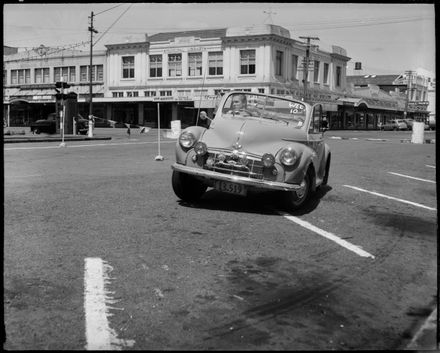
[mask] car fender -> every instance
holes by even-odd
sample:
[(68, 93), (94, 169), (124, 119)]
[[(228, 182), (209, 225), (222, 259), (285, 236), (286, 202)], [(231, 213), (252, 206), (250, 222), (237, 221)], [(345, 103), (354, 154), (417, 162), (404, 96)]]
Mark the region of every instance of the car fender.
[(182, 164), (186, 164), (187, 155), (190, 150), (194, 148), (193, 147), (187, 148), (182, 147), (179, 142), (181, 134), (189, 132), (193, 134), (197, 142), (202, 137), (204, 133), (207, 129), (205, 127), (197, 126), (190, 126), (182, 130), (182, 131), (178, 138), (176, 142), (176, 147), (175, 151), (176, 157), (176, 162)]

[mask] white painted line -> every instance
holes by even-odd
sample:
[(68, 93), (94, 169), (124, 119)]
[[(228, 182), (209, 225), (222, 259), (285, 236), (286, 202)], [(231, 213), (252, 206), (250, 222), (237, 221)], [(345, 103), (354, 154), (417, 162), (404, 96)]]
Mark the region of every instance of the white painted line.
[[(409, 345), (405, 348), (410, 349), (427, 349), (427, 347), (423, 347), (423, 344), (420, 342), (418, 342), (422, 336), (424, 334), (428, 331), (432, 331), (432, 333), (433, 337), (436, 333), (437, 325), (437, 309), (434, 309), (433, 311), (427, 319), (414, 336)], [(434, 347), (429, 347), (434, 349), (436, 348)]]
[(397, 198), (390, 196), (389, 196), (375, 192), (370, 191), (360, 188), (348, 185), (343, 185), (343, 186), (354, 189), (360, 191), (368, 193), (376, 196), (383, 197), (388, 199), (397, 201), (415, 206), (423, 208), (434, 211), (436, 211), (436, 208), (429, 207), (424, 205), (413, 202), (406, 200)]
[(435, 168), (437, 167), (433, 165), (425, 165), (427, 167), (436, 169)]
[(134, 341), (119, 340), (114, 332), (109, 326), (108, 318), (109, 314), (107, 304), (114, 303), (109, 296), (109, 292), (106, 290), (105, 285), (109, 280), (108, 273), (112, 270), (111, 266), (107, 265), (99, 258), (85, 258), (84, 296), (86, 345), (86, 350), (120, 350), (122, 346), (133, 345)]
[[(71, 149), (69, 148), (82, 147), (89, 147), (110, 146), (128, 145), (149, 144), (156, 144), (159, 142), (155, 141), (151, 141), (147, 142), (138, 142), (128, 143), (130, 142), (124, 143), (118, 143), (96, 144), (92, 144), (74, 145), (72, 144), (66, 145), (66, 148)], [(24, 147), (20, 147), (4, 148), (5, 151), (14, 150), (19, 150), (40, 149), (59, 149), (59, 145), (55, 146), (38, 146)], [(161, 141), (161, 145), (163, 143), (176, 143), (176, 141)]]
[(346, 241), (331, 233), (321, 229), (305, 221), (304, 221), (297, 217), (287, 214), (288, 213), (278, 212), (287, 219), (296, 223), (307, 229), (308, 229), (328, 239), (333, 241), (339, 245), (353, 252), (362, 257), (370, 257), (374, 259), (375, 257), (371, 254), (365, 251), (358, 246), (352, 244)]
[(437, 183), (435, 181), (419, 178), (406, 175), (392, 172), (387, 172), (390, 174), (398, 176), (405, 177), (411, 179), (422, 181), (430, 183), (435, 183), (433, 184)]

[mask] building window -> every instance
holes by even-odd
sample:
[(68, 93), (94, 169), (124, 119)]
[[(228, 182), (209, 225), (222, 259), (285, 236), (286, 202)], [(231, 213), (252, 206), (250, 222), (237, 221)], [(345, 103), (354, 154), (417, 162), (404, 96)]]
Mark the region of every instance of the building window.
[(324, 63), (323, 79), (323, 83), (326, 84), (328, 84), (329, 80), (328, 82), (329, 66), (329, 64), (328, 63)]
[(127, 97), (137, 97), (139, 96), (138, 91), (127, 91)]
[(20, 70), (11, 70), (11, 84), (20, 84), (31, 83), (30, 73), (30, 69), (22, 69)]
[(34, 74), (34, 79), (35, 83), (48, 83), (49, 81), (49, 68), (44, 68), (40, 69), (35, 69)]
[(336, 87), (340, 87), (341, 85), (341, 71), (342, 71), (340, 66), (337, 66), (336, 69), (336, 75), (335, 79)]
[(162, 55), (151, 55), (149, 56), (150, 60), (150, 77), (162, 77)]
[[(93, 65), (92, 68), (92, 81), (94, 82), (98, 81), (102, 81), (104, 80), (103, 75), (103, 65)], [(88, 70), (90, 66), (80, 66), (80, 81), (83, 82), (89, 82), (90, 80), (88, 72)]]
[[(61, 81), (61, 79), (65, 82), (75, 82), (76, 80), (76, 69), (73, 65), (69, 67), (55, 67), (54, 70), (54, 81), (57, 82)], [(35, 70), (35, 71), (36, 75), (38, 69)]]
[(201, 76), (202, 74), (202, 53), (189, 53), (188, 56), (188, 75), (191, 76)]
[(87, 71), (88, 67), (86, 66), (80, 66), (80, 80), (81, 82), (85, 82), (89, 81), (88, 78), (88, 73)]
[(258, 93), (263, 93), (264, 95), (265, 91), (265, 88), (258, 88)]
[(255, 74), (256, 65), (255, 62), (255, 50), (241, 50), (240, 53), (240, 73), (243, 74)]
[(275, 71), (275, 74), (278, 76), (283, 76), (283, 54), (285, 54), (281, 51), (276, 51)]
[(156, 95), (156, 91), (144, 91), (144, 95), (147, 97), (155, 97)]
[(298, 68), (298, 56), (296, 55), (292, 55), (292, 65), (291, 80), (297, 80)]
[(223, 52), (210, 52), (209, 54), (208, 52), (208, 57), (209, 75), (223, 75)]
[(172, 96), (172, 92), (171, 90), (168, 90), (164, 91), (160, 91), (160, 96)]
[(182, 75), (182, 55), (180, 54), (169, 54), (168, 57), (168, 63), (169, 77), (177, 77)]
[(318, 83), (319, 81), (319, 72), (320, 62), (316, 60), (314, 62), (314, 82)]
[(7, 84), (7, 70), (3, 70), (3, 80), (4, 84), (8, 85)]
[(122, 78), (126, 79), (133, 78), (135, 77), (134, 58), (134, 56), (129, 56), (125, 57), (122, 57)]
[(112, 92), (112, 96), (115, 98), (119, 97), (123, 97), (124, 96), (122, 91), (117, 91), (119, 92)]

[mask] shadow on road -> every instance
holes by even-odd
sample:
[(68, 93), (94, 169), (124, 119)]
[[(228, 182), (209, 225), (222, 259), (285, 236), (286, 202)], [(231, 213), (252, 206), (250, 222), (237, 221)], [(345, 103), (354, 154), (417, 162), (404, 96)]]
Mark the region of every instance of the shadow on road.
[(311, 212), (316, 209), (322, 199), (332, 188), (329, 186), (322, 186), (313, 193), (305, 206), (301, 209), (294, 211), (289, 211), (283, 208), (281, 200), (281, 192), (256, 191), (248, 193), (247, 197), (233, 195), (217, 191), (213, 189), (207, 191), (199, 201), (190, 203), (180, 200), (178, 201), (181, 206), (192, 208), (199, 208), (213, 210), (228, 211), (272, 215), (276, 212), (273, 210), (283, 210), (288, 212), (293, 215), (303, 215)]

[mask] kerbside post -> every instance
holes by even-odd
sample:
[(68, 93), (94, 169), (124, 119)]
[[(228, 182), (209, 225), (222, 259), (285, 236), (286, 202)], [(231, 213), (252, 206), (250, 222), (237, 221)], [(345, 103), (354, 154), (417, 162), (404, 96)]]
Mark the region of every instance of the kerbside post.
[(66, 147), (66, 145), (64, 141), (65, 120), (65, 113), (64, 94), (64, 87), (63, 76), (60, 77), (61, 87), (61, 100), (62, 108), (60, 112), (60, 125), (62, 141), (59, 146), (60, 147)]
[(158, 154), (155, 158), (156, 161), (163, 161), (164, 159), (162, 155), (160, 153), (160, 105), (158, 101), (157, 105), (157, 109), (158, 113), (157, 112), (158, 120)]

